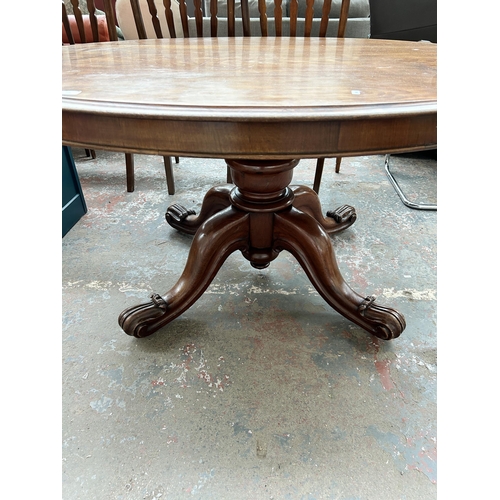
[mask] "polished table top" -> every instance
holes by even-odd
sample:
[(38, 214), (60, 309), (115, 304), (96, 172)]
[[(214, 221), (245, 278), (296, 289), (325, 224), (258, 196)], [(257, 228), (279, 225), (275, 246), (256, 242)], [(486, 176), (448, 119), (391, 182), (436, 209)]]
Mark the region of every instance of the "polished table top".
[[(66, 46), (62, 48), (63, 96), (63, 143), (106, 149), (161, 154), (241, 158), (292, 158), (342, 155), (430, 148), (436, 145), (436, 45), (429, 43), (362, 39), (245, 37), (147, 40)], [(377, 140), (369, 140), (370, 131), (360, 128), (356, 145), (346, 138), (353, 133), (347, 121), (372, 120), (368, 128), (377, 131)], [(121, 122), (121, 130), (107, 133), (118, 118)], [(139, 126), (148, 133), (130, 133)], [(407, 133), (410, 123), (416, 134)], [(80, 127), (73, 126), (77, 114)], [(373, 120), (381, 122), (374, 128)]]

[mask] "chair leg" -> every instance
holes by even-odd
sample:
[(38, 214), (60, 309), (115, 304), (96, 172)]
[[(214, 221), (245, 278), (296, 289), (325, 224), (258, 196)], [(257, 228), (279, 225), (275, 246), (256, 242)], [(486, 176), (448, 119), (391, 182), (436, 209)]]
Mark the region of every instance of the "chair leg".
[(340, 172), (340, 169), (342, 157), (337, 157), (336, 159), (336, 163), (335, 172), (338, 173)]
[[(164, 156), (163, 158), (164, 162), (168, 193), (171, 195), (175, 194), (175, 188), (174, 177), (173, 173), (172, 160), (170, 156)], [(178, 163), (178, 157), (176, 157), (176, 163)]]
[[(320, 185), (324, 166), (325, 158), (318, 158), (316, 168), (315, 176), (313, 185), (313, 189), (318, 195), (319, 191)], [(336, 157), (336, 163), (335, 172), (338, 173), (340, 172), (340, 168), (342, 157)]]
[(175, 163), (178, 164), (179, 162), (180, 161), (178, 156), (176, 156), (175, 159)]
[(315, 176), (313, 184), (313, 189), (318, 195), (322, 176), (325, 159), (326, 158), (318, 158), (317, 161), (316, 167)]
[(127, 153), (126, 155), (125, 153), (126, 167), (127, 188), (127, 192), (133, 192), (135, 188), (134, 173), (134, 159), (133, 154), (131, 154)]
[(390, 166), (389, 162), (390, 156), (388, 153), (385, 157), (385, 170), (388, 177), (390, 181), (397, 193), (403, 203), (408, 207), (413, 209), (426, 210), (437, 210), (437, 204), (433, 204), (415, 203), (408, 200), (401, 189), (393, 175), (390, 171)]
[(233, 182), (231, 174), (231, 171), (228, 165), (227, 167), (227, 183), (233, 183)]

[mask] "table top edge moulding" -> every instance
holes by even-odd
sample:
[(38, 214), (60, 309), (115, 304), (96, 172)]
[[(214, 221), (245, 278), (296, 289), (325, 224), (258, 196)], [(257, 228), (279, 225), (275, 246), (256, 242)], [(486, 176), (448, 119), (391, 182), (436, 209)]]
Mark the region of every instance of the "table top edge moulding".
[(399, 102), (368, 105), (324, 105), (320, 109), (311, 107), (295, 107), (253, 108), (249, 107), (244, 109), (228, 106), (208, 107), (180, 105), (108, 102), (96, 100), (82, 99), (66, 94), (63, 90), (63, 112), (76, 112), (94, 114), (98, 113), (123, 117), (146, 117), (163, 119), (195, 121), (205, 120), (210, 122), (225, 121), (229, 122), (250, 121), (280, 122), (300, 120), (307, 121), (348, 120), (362, 118), (388, 118), (405, 115), (427, 115), (436, 113), (436, 101), (425, 101), (404, 103)]

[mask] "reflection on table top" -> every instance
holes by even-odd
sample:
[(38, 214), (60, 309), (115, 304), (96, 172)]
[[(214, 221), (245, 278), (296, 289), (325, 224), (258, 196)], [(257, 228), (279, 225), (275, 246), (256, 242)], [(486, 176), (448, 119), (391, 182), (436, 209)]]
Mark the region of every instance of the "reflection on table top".
[(63, 108), (74, 111), (119, 106), (124, 113), (169, 116), (210, 116), (213, 120), (226, 119), (230, 116), (277, 119), (310, 119), (357, 114), (426, 113), (436, 111), (436, 59), (437, 45), (429, 43), (363, 39), (246, 37), (232, 38), (165, 39), (73, 45), (62, 47)]

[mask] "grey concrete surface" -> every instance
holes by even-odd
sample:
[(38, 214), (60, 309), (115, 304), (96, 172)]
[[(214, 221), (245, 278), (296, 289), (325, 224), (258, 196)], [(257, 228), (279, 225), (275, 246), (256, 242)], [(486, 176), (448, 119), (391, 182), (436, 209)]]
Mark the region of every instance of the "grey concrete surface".
[[(295, 259), (284, 251), (266, 270), (254, 270), (240, 253), (231, 255), (205, 294), (186, 313), (149, 338), (135, 339), (123, 333), (116, 320), (124, 308), (147, 301), (151, 292), (165, 293), (178, 279), (186, 260), (191, 238), (174, 231), (163, 219), (167, 207), (175, 202), (197, 210), (208, 187), (225, 182), (224, 161), (183, 158), (174, 166), (177, 194), (168, 196), (161, 157), (136, 155), (136, 191), (126, 193), (124, 154), (97, 151), (97, 160), (88, 159), (82, 150), (72, 149), (89, 211), (62, 240), (62, 363), (63, 379), (62, 484), (64, 500), (173, 499), (261, 499), (424, 500), (436, 498), (437, 479), (436, 380), (436, 212), (415, 211), (403, 205), (385, 175), (382, 156), (344, 158), (340, 174), (334, 174), (334, 160), (327, 160), (319, 197), (325, 211), (346, 203), (357, 207), (358, 219), (352, 227), (332, 238), (341, 271), (352, 288), (404, 313), (408, 326), (400, 338), (386, 342), (371, 336), (332, 310), (315, 291)], [(391, 169), (408, 196), (436, 202), (436, 160), (394, 157)], [(315, 160), (303, 160), (295, 170), (294, 183), (312, 186)]]

